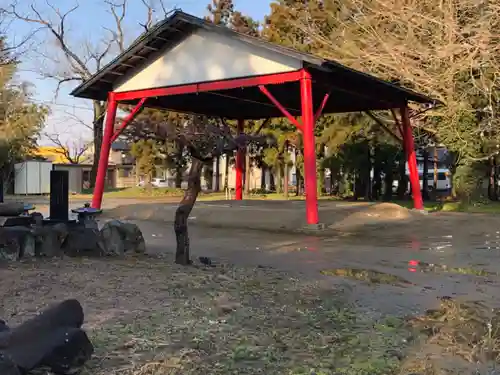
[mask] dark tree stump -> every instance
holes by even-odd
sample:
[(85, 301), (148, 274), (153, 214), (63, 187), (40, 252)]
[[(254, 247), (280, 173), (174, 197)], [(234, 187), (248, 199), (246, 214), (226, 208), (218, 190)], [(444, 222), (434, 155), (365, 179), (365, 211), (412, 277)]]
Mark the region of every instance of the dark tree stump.
[(25, 208), (24, 203), (10, 202), (8, 203), (0, 203), (0, 216), (18, 216), (24, 213), (25, 212)]
[(0, 333), (0, 353), (7, 357), (24, 372), (29, 371), (43, 363), (43, 360), (65, 343), (65, 337), (61, 335), (61, 330), (65, 330), (68, 334), (72, 329), (80, 328), (83, 323), (84, 316), (82, 307), (77, 300), (67, 300), (59, 304), (50, 307), (43, 311), (38, 315), (15, 328), (11, 330)]
[(1, 353), (0, 354), (0, 374), (5, 375), (22, 375), (21, 371), (19, 368), (12, 360), (8, 355)]
[(94, 351), (93, 346), (84, 331), (78, 328), (60, 328), (52, 334), (52, 339), (58, 344), (49, 355), (45, 356), (40, 365), (48, 367), (52, 370), (51, 371), (57, 374), (66, 374), (73, 373), (84, 365), (85, 362), (89, 360)]
[(203, 166), (203, 161), (193, 158), (188, 177), (188, 186), (180, 203), (175, 213), (174, 230), (176, 237), (176, 248), (175, 263), (182, 265), (188, 265), (192, 264), (190, 257), (188, 226), (188, 219), (195, 203), (198, 195), (201, 190), (201, 181), (200, 179)]
[(23, 257), (33, 257), (35, 254), (35, 237), (30, 228), (22, 227), (0, 227), (0, 260), (16, 261)]

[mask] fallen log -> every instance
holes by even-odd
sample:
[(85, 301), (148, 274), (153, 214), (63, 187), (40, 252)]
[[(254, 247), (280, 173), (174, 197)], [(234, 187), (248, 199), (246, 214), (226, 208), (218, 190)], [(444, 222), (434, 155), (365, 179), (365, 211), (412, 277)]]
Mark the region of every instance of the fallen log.
[(50, 353), (44, 357), (40, 365), (50, 368), (53, 373), (58, 374), (67, 374), (74, 373), (83, 366), (85, 362), (89, 360), (94, 351), (93, 345), (92, 344), (83, 330), (79, 328), (63, 328), (53, 333), (51, 338), (56, 345)]
[(25, 211), (25, 207), (24, 203), (18, 202), (10, 202), (8, 203), (0, 203), (0, 216), (18, 216), (24, 213)]
[[(77, 300), (71, 299), (48, 308), (33, 318), (12, 329), (8, 329), (6, 324), (0, 334), (0, 354), (16, 365), (22, 373), (27, 372), (41, 365), (47, 365), (51, 367), (60, 367), (59, 373), (66, 373), (61, 370), (81, 362), (83, 358), (88, 359), (93, 352), (93, 348), (85, 333), (80, 328), (83, 323), (84, 318), (82, 306)], [(61, 360), (61, 355), (73, 355), (73, 357)]]
[(13, 362), (11, 358), (4, 354), (0, 353), (0, 374), (5, 375), (23, 375), (17, 365)]

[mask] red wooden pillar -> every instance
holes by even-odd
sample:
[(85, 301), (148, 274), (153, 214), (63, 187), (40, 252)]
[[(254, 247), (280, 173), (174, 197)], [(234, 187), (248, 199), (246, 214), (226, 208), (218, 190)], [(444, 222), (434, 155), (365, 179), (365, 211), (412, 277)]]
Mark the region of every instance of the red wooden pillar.
[(113, 91), (108, 94), (106, 119), (99, 161), (93, 196), (92, 203), (92, 208), (100, 209), (104, 190), (110, 150), (114, 129), (117, 107), (118, 103), (115, 99)]
[(304, 162), (306, 201), (306, 214), (307, 224), (313, 225), (318, 223), (317, 183), (316, 174), (316, 159), (315, 148), (314, 129), (315, 125), (313, 108), (312, 85), (310, 74), (305, 70), (303, 70), (303, 75), (300, 80), (302, 112), (303, 139), (304, 153)]
[(414, 208), (418, 210), (423, 210), (423, 203), (420, 185), (419, 178), (413, 134), (407, 106), (401, 107), (401, 114), (403, 130), (403, 138), (404, 147), (408, 164), (410, 182), (414, 204)]
[[(245, 148), (238, 148), (236, 155), (236, 170), (235, 193), (235, 200), (242, 200), (243, 196), (243, 174), (245, 155)], [(237, 126), (237, 131), (240, 135), (244, 130), (244, 119), (238, 119)]]

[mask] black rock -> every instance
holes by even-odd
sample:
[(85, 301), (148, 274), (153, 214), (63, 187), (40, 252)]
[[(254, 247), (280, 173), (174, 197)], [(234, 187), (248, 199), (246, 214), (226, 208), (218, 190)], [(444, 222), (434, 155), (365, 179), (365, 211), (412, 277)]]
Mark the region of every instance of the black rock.
[(10, 329), (8, 325), (7, 325), (5, 321), (0, 319), (0, 333), (2, 332), (6, 332), (10, 331)]
[(199, 258), (200, 263), (201, 263), (208, 266), (212, 266), (212, 262), (210, 258), (201, 256)]
[(62, 328), (55, 332), (52, 337), (55, 342), (59, 343), (50, 353), (43, 358), (41, 365), (49, 367), (53, 373), (59, 375), (72, 374), (82, 367), (87, 360), (89, 360), (94, 351), (93, 345), (92, 344), (84, 331), (78, 328), (72, 328), (68, 329)]

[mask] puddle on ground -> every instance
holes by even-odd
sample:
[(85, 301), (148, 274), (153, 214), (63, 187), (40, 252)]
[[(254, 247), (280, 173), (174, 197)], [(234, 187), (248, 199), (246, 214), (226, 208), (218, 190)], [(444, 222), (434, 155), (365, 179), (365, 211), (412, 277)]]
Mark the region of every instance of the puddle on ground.
[(440, 272), (460, 274), (466, 275), (481, 276), (497, 276), (497, 273), (489, 272), (483, 269), (478, 269), (471, 267), (452, 267), (445, 265), (436, 264), (414, 261), (410, 261), (408, 266), (413, 267), (421, 272)]
[(320, 271), (321, 274), (327, 276), (332, 276), (343, 277), (366, 282), (373, 284), (384, 284), (400, 286), (403, 285), (414, 285), (406, 279), (395, 275), (377, 271), (368, 269), (344, 268), (337, 268), (335, 269), (328, 269)]

